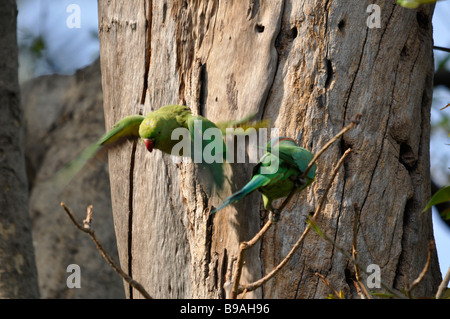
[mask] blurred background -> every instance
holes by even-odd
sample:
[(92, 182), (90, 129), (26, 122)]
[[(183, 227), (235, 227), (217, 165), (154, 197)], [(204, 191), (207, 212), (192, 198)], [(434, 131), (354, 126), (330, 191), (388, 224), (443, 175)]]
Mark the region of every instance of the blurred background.
[[(60, 195), (37, 195), (35, 189), (41, 189), (39, 182), (49, 172), (43, 172), (42, 168), (49, 155), (38, 148), (48, 148), (61, 138), (61, 132), (66, 132), (76, 145), (94, 141), (104, 130), (99, 64), (98, 17), (97, 0), (17, 0), (19, 13), (18, 18), (19, 72), (26, 121), (29, 125), (27, 136), (42, 137), (42, 145), (31, 144), (27, 146), (27, 160), (30, 183), (31, 202), (30, 206), (33, 220), (33, 231), (45, 231), (36, 228), (47, 223), (44, 219), (42, 211), (48, 209), (48, 198), (52, 197), (60, 201)], [(434, 49), (436, 76), (431, 114), (432, 130), (430, 147), (432, 180), (437, 188), (450, 184), (450, 109), (439, 110), (450, 103), (450, 53)], [(93, 271), (101, 272), (103, 276), (95, 276), (90, 279), (94, 288), (106, 284), (113, 288), (95, 295), (90, 289), (85, 289), (81, 292), (67, 292), (66, 286), (58, 289), (51, 284), (55, 273), (54, 267), (41, 270), (40, 263), (48, 263), (48, 259), (67, 264), (74, 262), (69, 260), (60, 261), (65, 258), (73, 258), (73, 251), (78, 249), (80, 240), (85, 240), (73, 233), (71, 243), (64, 242), (64, 235), (73, 230), (66, 230), (52, 236), (51, 243), (58, 242), (71, 247), (67, 256), (56, 256), (53, 248), (45, 248), (50, 245), (42, 240), (35, 240), (40, 282), (48, 283), (48, 288), (41, 293), (43, 298), (68, 297), (123, 297), (121, 280), (113, 273), (106, 274), (102, 266), (103, 261), (96, 259), (94, 249), (89, 259), (95, 258)], [(109, 183), (106, 165), (98, 169), (106, 185), (94, 185), (97, 197), (86, 198), (80, 195), (66, 194), (67, 198), (72, 198), (75, 206), (80, 210), (80, 218), (83, 218), (85, 207), (92, 203), (104, 213), (103, 235), (110, 244), (109, 248), (114, 252), (114, 234), (107, 233), (113, 229), (109, 200)], [(433, 208), (433, 216), (434, 232), (442, 275), (444, 276), (450, 266), (450, 225), (440, 218), (437, 210)], [(434, 38), (435, 46), (450, 48), (450, 0), (437, 2), (433, 18)], [(73, 127), (66, 127), (57, 119), (72, 117)], [(86, 102), (88, 90), (98, 90), (97, 94), (93, 101)], [(78, 137), (69, 134), (71, 129), (74, 133), (84, 126), (87, 132)], [(60, 163), (69, 160), (77, 153), (61, 154)], [(58, 88), (71, 92), (77, 96), (59, 93), (55, 93)], [(36, 112), (38, 108), (47, 110), (44, 117)], [(95, 119), (86, 120), (86, 114), (95, 114)], [(75, 262), (81, 264), (85, 262), (80, 255)], [(65, 269), (60, 269), (60, 276), (66, 276)], [(42, 117), (42, 125), (36, 125), (37, 120)], [(83, 112), (77, 116), (76, 109)], [(58, 110), (51, 109), (52, 105)], [(99, 191), (104, 188), (103, 194)], [(55, 136), (52, 140), (49, 136)]]

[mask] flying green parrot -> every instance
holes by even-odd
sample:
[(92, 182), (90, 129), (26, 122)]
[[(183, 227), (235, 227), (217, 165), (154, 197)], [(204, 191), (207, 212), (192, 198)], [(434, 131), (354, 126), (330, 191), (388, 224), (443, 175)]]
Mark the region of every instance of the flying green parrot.
[[(177, 129), (186, 129), (179, 132), (189, 132), (188, 141), (190, 147), (180, 148), (178, 154), (171, 155), (188, 156), (194, 158), (194, 162), (198, 163), (210, 170), (215, 183), (220, 187), (224, 180), (222, 162), (217, 161), (218, 157), (222, 159), (226, 159), (226, 147), (223, 139), (216, 141), (219, 136), (211, 134), (205, 137), (204, 134), (209, 128), (215, 128), (223, 132), (228, 127), (245, 125), (253, 118), (255, 114), (246, 117), (238, 121), (229, 121), (216, 124), (201, 116), (196, 116), (192, 114), (188, 107), (180, 105), (169, 105), (162, 107), (155, 111), (149, 113), (145, 116), (141, 115), (133, 115), (125, 117), (115, 124), (111, 130), (105, 134), (96, 142), (88, 147), (74, 160), (56, 174), (57, 178), (65, 182), (70, 181), (84, 165), (104, 147), (109, 146), (126, 139), (133, 138), (140, 138), (149, 152), (151, 152), (156, 149), (166, 153), (171, 154), (174, 148), (181, 140), (172, 137), (172, 133)], [(204, 164), (202, 156), (205, 149), (211, 142), (220, 147), (216, 148), (212, 147), (211, 155), (215, 156), (216, 161), (208, 160)], [(195, 139), (200, 142), (195, 144)], [(183, 137), (181, 135), (176, 138)]]
[(272, 202), (277, 199), (288, 196), (296, 188), (295, 193), (298, 193), (312, 183), (315, 177), (316, 171), (316, 164), (313, 165), (303, 180), (301, 176), (314, 156), (310, 151), (298, 146), (293, 139), (285, 137), (279, 137), (271, 140), (267, 145), (267, 151), (261, 158), (253, 169), (252, 179), (240, 190), (230, 196), (216, 209), (210, 213), (214, 213), (220, 210), (226, 206), (239, 200), (257, 190), (262, 194), (264, 207), (272, 213), (275, 221), (279, 215), (279, 211), (272, 206)]
[(414, 9), (418, 7), (419, 5), (424, 4), (428, 4), (435, 3), (440, 0), (397, 0), (397, 4), (407, 8)]

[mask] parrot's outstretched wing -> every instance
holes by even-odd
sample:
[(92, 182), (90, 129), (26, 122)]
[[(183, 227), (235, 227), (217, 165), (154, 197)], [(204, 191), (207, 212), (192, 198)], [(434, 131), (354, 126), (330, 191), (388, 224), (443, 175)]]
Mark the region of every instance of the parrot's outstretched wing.
[(58, 188), (62, 188), (67, 185), (78, 172), (82, 169), (84, 165), (98, 153), (102, 148), (115, 145), (120, 142), (130, 138), (139, 138), (139, 126), (145, 117), (140, 115), (132, 115), (124, 118), (114, 125), (112, 129), (101, 137), (98, 141), (92, 144), (82, 151), (82, 153), (60, 170), (52, 177), (48, 181), (56, 184)]
[[(302, 172), (304, 172), (312, 159), (314, 157), (312, 153), (302, 147), (289, 145), (280, 145), (278, 148), (278, 156), (283, 160), (289, 164), (297, 167)], [(311, 179), (314, 179), (316, 172), (316, 163), (311, 168), (306, 176)]]
[(142, 122), (146, 117), (142, 115), (132, 115), (126, 117), (122, 119), (113, 126), (113, 128), (99, 139), (96, 144), (101, 145), (101, 146), (111, 144), (121, 140), (121, 139), (134, 138), (139, 138), (139, 127)]
[[(293, 139), (285, 137), (277, 137), (268, 143), (267, 150), (281, 159), (290, 165), (298, 168), (302, 172), (304, 172), (314, 156), (311, 152), (297, 145), (297, 144)], [(316, 164), (314, 164), (308, 172), (307, 177), (312, 180), (314, 179), (316, 172)]]
[[(192, 158), (202, 169), (206, 169), (209, 173), (216, 186), (220, 189), (222, 188), (225, 180), (224, 169), (224, 160), (226, 157), (226, 145), (220, 131), (214, 123), (205, 118), (198, 116), (190, 116), (187, 121), (189, 131), (192, 144), (191, 153)], [(214, 130), (207, 130), (209, 129), (216, 129)]]
[[(222, 134), (226, 134), (226, 129), (229, 128), (241, 128), (245, 131), (248, 128), (252, 128), (257, 129), (262, 128), (266, 128), (270, 126), (270, 120), (266, 119), (267, 120), (253, 121), (255, 117), (257, 114), (257, 112), (251, 114), (239, 120), (237, 120), (221, 121), (216, 123), (216, 126), (221, 130)], [(241, 134), (239, 133), (241, 132), (237, 131), (233, 133), (236, 134)]]

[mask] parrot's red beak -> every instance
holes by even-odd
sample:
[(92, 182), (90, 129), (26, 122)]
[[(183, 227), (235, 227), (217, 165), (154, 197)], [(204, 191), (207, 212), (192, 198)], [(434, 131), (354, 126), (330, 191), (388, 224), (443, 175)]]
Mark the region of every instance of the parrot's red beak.
[(146, 147), (149, 152), (152, 152), (153, 148), (154, 148), (155, 140), (153, 139), (143, 139), (144, 143)]

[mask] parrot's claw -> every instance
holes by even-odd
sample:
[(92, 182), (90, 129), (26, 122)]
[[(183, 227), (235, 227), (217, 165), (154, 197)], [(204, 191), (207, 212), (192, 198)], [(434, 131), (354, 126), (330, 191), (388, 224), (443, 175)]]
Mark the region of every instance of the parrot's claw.
[(280, 219), (280, 213), (278, 209), (274, 209), (270, 211), (269, 218), (270, 219), (272, 223), (277, 223)]

